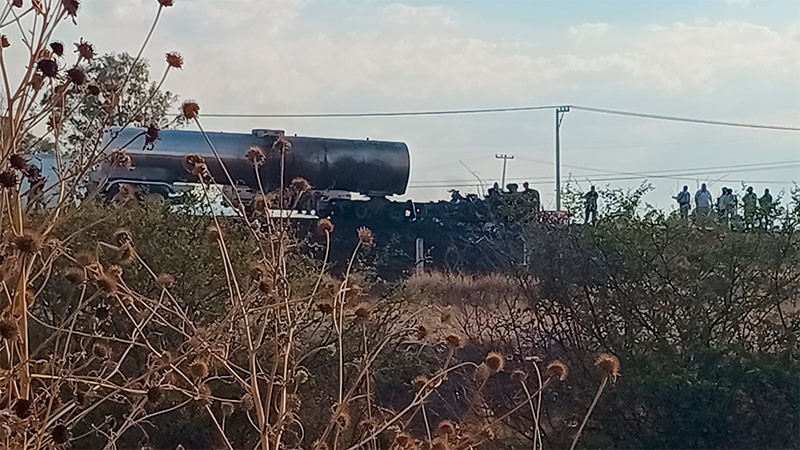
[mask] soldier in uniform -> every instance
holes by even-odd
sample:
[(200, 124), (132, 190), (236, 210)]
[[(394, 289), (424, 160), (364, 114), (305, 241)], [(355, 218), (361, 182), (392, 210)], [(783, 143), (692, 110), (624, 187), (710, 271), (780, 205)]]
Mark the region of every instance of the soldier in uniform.
[(682, 191), (678, 195), (673, 197), (679, 204), (680, 216), (684, 219), (688, 218), (689, 213), (691, 209), (691, 195), (688, 190), (688, 186), (684, 186)]
[(759, 200), (760, 211), (760, 215), (762, 220), (762, 227), (765, 229), (770, 229), (772, 228), (773, 198), (770, 193), (768, 188), (765, 188), (763, 196)]
[(756, 194), (753, 191), (752, 185), (747, 188), (746, 194), (742, 197), (744, 211), (745, 229), (752, 229), (754, 226), (755, 218), (757, 211), (757, 203), (758, 199)]
[(596, 221), (597, 210), (598, 204), (598, 198), (599, 196), (595, 189), (595, 186), (591, 186), (590, 191), (584, 195), (585, 201), (585, 224), (589, 224), (589, 218), (591, 214), (591, 224), (594, 225)]
[(540, 208), (540, 195), (538, 191), (534, 189), (530, 188), (529, 183), (527, 181), (523, 183), (524, 194), (526, 195), (526, 199), (529, 201), (534, 212), (538, 212)]
[(738, 224), (738, 198), (731, 188), (727, 188), (727, 199), (725, 213), (726, 220), (731, 226), (731, 228), (736, 228), (736, 224)]
[(493, 187), (488, 189), (488, 197), (494, 197), (500, 194), (501, 190), (499, 186), (499, 183), (495, 182), (493, 186)]
[(726, 215), (728, 209), (729, 195), (727, 187), (723, 187), (721, 195), (718, 198), (716, 204), (717, 211), (720, 221), (726, 221), (727, 216)]

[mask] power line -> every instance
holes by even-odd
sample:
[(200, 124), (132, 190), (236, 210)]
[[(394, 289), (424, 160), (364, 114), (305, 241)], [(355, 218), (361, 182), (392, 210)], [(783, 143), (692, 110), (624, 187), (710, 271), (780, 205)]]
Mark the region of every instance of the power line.
[(683, 122), (713, 125), (737, 127), (774, 130), (787, 131), (800, 131), (800, 127), (793, 127), (773, 125), (756, 124), (713, 120), (673, 116), (645, 113), (581, 106), (571, 106), (573, 109), (591, 112), (643, 118)]
[(468, 109), (434, 110), (412, 111), (378, 112), (334, 113), (263, 114), (237, 113), (214, 113), (202, 114), (202, 117), (213, 118), (356, 118), (379, 117), (422, 116), (455, 115), (494, 113), (520, 112), (553, 109), (563, 106), (568, 106), (573, 109), (597, 113), (661, 120), (711, 125), (783, 131), (800, 131), (800, 127), (794, 127), (766, 124), (758, 124), (715, 120), (647, 113), (576, 105), (539, 105), (533, 106)]
[(411, 111), (389, 112), (338, 113), (311, 113), (289, 114), (274, 114), (218, 113), (202, 114), (202, 117), (219, 118), (349, 118), (372, 117), (422, 116), (451, 115), (493, 113), (514, 112), (530, 111), (552, 109), (558, 106), (549, 105), (547, 106), (532, 106), (476, 109), (447, 110)]
[[(794, 167), (800, 165), (800, 160), (790, 160), (786, 161), (781, 161), (762, 163), (729, 165), (674, 169), (664, 169), (649, 171), (647, 173), (615, 171), (611, 170), (564, 164), (564, 166), (572, 168), (616, 175), (621, 175), (632, 176), (632, 178), (626, 176), (626, 179), (647, 178), (672, 178), (665, 175), (699, 175), (723, 173), (729, 173), (753, 171), (779, 170)], [(421, 180), (414, 182), (422, 184), (429, 183), (468, 182), (472, 180), (463, 179), (453, 180), (441, 179), (439, 180)], [(530, 178), (516, 177), (507, 179), (516, 181), (523, 180), (539, 180), (552, 182), (554, 178), (536, 177)], [(520, 160), (545, 164), (553, 165), (553, 161), (540, 160), (522, 157), (518, 157)], [(743, 170), (729, 170), (731, 169), (745, 169)], [(587, 176), (584, 174), (579, 174), (579, 176)]]
[[(745, 169), (731, 170), (722, 170), (699, 172), (692, 172), (676, 173), (661, 176), (649, 174), (638, 174), (629, 176), (625, 176), (625, 172), (620, 174), (624, 176), (608, 177), (599, 177), (591, 176), (590, 178), (595, 181), (619, 181), (656, 178), (682, 181), (695, 179), (700, 175), (706, 175), (723, 174), (726, 176), (731, 173), (755, 171), (759, 171), (778, 170), (796, 166), (800, 166), (800, 164), (791, 164), (786, 166), (774, 167)], [(468, 184), (462, 184), (448, 183), (447, 180), (442, 180), (441, 184), (420, 184), (410, 183), (409, 188), (417, 188), (440, 187), (438, 188), (465, 186), (474, 186), (474, 183)], [(532, 184), (548, 184), (553, 182), (553, 178), (516, 178), (509, 178), (509, 181), (528, 181)], [(572, 174), (573, 177), (590, 177), (585, 174)], [(791, 184), (795, 181), (775, 181), (775, 183), (784, 183)]]
[[(442, 184), (438, 185), (409, 185), (408, 190), (454, 188), (463, 187), (476, 187), (477, 183), (471, 183)], [(780, 180), (747, 180), (747, 184), (782, 184), (789, 185), (798, 184), (798, 181)], [(610, 177), (596, 178), (592, 177), (589, 181), (596, 182), (600, 182), (623, 181), (642, 178), (626, 177)], [(548, 185), (553, 183), (552, 179), (548, 180), (534, 181), (530, 179), (520, 178), (509, 178), (508, 181), (528, 181), (530, 185)], [(739, 179), (723, 178), (715, 181), (720, 182), (739, 182), (744, 180)], [(696, 179), (696, 177), (675, 177), (674, 180), (683, 181), (691, 181)]]

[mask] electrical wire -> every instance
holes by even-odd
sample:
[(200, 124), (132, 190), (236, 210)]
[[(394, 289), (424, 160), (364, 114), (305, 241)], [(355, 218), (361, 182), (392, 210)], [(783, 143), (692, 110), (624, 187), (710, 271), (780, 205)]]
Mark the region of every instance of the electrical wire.
[(457, 115), (472, 114), (499, 113), (532, 111), (562, 108), (569, 108), (589, 112), (650, 119), (673, 121), (710, 125), (781, 131), (800, 131), (800, 127), (725, 121), (658, 114), (576, 105), (539, 105), (533, 106), (491, 108), (439, 110), (382, 112), (330, 113), (267, 114), (249, 113), (212, 113), (202, 114), (202, 117), (213, 118), (356, 118), (379, 117), (420, 116)]
[[(617, 171), (565, 164), (561, 164), (565, 167), (616, 175), (625, 175), (625, 179), (650, 178), (673, 178), (678, 175), (701, 175), (723, 173), (731, 173), (753, 171), (778, 170), (800, 166), (800, 160), (789, 160), (763, 163), (700, 167), (696, 168), (665, 169), (650, 171), (646, 173)], [(465, 179), (453, 180), (441, 179), (439, 180), (420, 180), (415, 182), (415, 184), (424, 184), (431, 183), (436, 184), (452, 182), (455, 183), (465, 183), (473, 180)], [(532, 178), (513, 177), (506, 180), (539, 180), (552, 182), (553, 178), (536, 177)], [(518, 159), (529, 162), (533, 162), (550, 165), (555, 164), (551, 161), (534, 159), (522, 157), (518, 157)], [(585, 174), (580, 174), (576, 176), (588, 176)], [(741, 170), (729, 170), (731, 169), (743, 169)]]
[(453, 115), (472, 114), (516, 112), (542, 110), (558, 108), (558, 106), (549, 105), (547, 106), (531, 106), (475, 109), (450, 110), (411, 111), (389, 112), (342, 113), (315, 113), (281, 114), (216, 113), (202, 114), (202, 117), (219, 118), (354, 118), (377, 117), (420, 116)]
[(773, 130), (786, 131), (800, 131), (800, 127), (795, 127), (772, 125), (746, 123), (682, 117), (647, 113), (636, 112), (576, 105), (571, 107), (572, 109), (598, 113), (652, 119), (674, 121), (711, 125)]

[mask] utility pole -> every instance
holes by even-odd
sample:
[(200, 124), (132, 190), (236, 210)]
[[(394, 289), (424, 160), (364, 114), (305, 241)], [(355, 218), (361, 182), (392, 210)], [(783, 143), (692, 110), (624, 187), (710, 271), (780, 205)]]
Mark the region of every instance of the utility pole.
[(556, 210), (561, 211), (561, 168), (560, 155), (560, 127), (565, 114), (570, 111), (570, 106), (561, 106), (556, 108), (555, 113), (555, 159), (556, 181), (555, 196), (556, 194)]
[(501, 191), (505, 186), (506, 175), (507, 161), (509, 160), (513, 160), (515, 155), (497, 154), (495, 156), (496, 159), (502, 159), (503, 161), (503, 165), (501, 183)]

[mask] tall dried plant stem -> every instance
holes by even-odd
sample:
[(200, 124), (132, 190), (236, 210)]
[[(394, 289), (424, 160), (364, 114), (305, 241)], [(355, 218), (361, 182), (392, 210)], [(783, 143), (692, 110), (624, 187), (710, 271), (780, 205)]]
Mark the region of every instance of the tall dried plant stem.
[(574, 450), (581, 435), (583, 430), (587, 423), (589, 418), (601, 395), (609, 379), (609, 376), (605, 376), (585, 416), (582, 423), (579, 428), (573, 440), (571, 445), (570, 450)]

